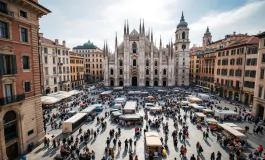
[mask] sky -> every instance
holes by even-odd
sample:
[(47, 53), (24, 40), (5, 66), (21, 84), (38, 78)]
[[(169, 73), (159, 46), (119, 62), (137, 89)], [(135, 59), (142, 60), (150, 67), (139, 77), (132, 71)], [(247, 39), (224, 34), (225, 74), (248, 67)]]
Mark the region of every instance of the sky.
[(97, 0), (39, 0), (39, 3), (50, 10), (50, 14), (43, 16), (40, 20), (40, 33), (44, 33), (44, 37), (53, 40), (58, 38), (61, 44), (64, 39), (68, 48), (72, 48), (79, 45), (82, 45), (89, 40), (102, 49), (105, 41), (107, 41), (108, 45), (112, 52), (114, 51), (115, 39), (115, 35), (117, 34), (119, 44), (123, 41), (124, 21), (128, 20), (130, 33), (134, 28), (137, 32), (139, 29), (140, 19), (144, 20), (145, 28), (146, 32), (150, 28), (153, 30), (154, 38), (157, 47), (159, 44), (160, 35), (164, 46), (172, 39), (174, 42), (176, 27), (180, 20), (182, 11), (184, 12), (184, 16), (190, 30), (189, 36), (191, 44), (191, 48), (195, 43), (198, 47), (202, 45), (202, 38), (208, 25), (212, 36), (212, 40), (216, 41), (223, 38), (228, 34), (232, 34), (233, 32), (254, 35), (265, 30), (265, 0), (184, 0)]

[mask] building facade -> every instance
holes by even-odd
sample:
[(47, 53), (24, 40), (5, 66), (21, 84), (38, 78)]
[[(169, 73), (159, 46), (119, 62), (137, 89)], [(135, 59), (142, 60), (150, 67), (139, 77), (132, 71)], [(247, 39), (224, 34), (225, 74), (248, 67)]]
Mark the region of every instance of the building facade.
[(198, 47), (195, 45), (191, 48), (190, 49), (190, 74), (189, 79), (190, 77), (189, 83), (193, 85), (194, 85), (198, 84), (199, 65), (199, 61), (197, 57), (197, 53), (198, 54), (202, 51), (201, 48), (202, 47)]
[(59, 91), (68, 91), (71, 89), (70, 84), (70, 59), (69, 48), (66, 47), (66, 42), (62, 40), (62, 44), (59, 44), (59, 40), (57, 38), (53, 41), (44, 37), (42, 33), (40, 33), (39, 36), (40, 49), (39, 49), (41, 57), (42, 79), (43, 79), (42, 84), (43, 95), (44, 94), (48, 94)]
[(253, 106), (252, 113), (255, 117), (259, 117), (259, 118), (264, 120), (265, 118), (265, 82), (264, 78), (265, 64), (265, 32), (262, 33), (257, 35), (257, 36), (259, 39), (259, 47), (258, 51), (257, 70), (255, 84), (254, 101)]
[(44, 136), (41, 97), (40, 67), (38, 48), (38, 28), (39, 30), (38, 19), (42, 16), (51, 12), (39, 4), (37, 0), (18, 0), (14, 1), (4, 0), (0, 0), (0, 51), (0, 115), (0, 160), (10, 159), (14, 159), (21, 155), (23, 155), (27, 152), (29, 144), (39, 145)]
[(92, 43), (92, 42), (89, 41), (80, 46), (77, 46), (73, 48), (73, 52), (77, 53), (80, 56), (84, 57), (85, 69), (84, 68), (85, 76), (85, 82), (88, 83), (93, 83), (103, 81), (103, 70), (104, 72), (103, 65), (103, 60), (104, 58), (102, 50)]
[(110, 54), (108, 48), (108, 43), (104, 44), (103, 53), (104, 51), (104, 85), (107, 86), (176, 86), (174, 85), (183, 86), (189, 86), (189, 43), (190, 45), (189, 36), (189, 30), (188, 25), (185, 21), (183, 13), (182, 14), (180, 22), (177, 26), (177, 29), (175, 33), (175, 42), (169, 42), (164, 49), (162, 46), (161, 36), (160, 39), (159, 48), (156, 47), (153, 40), (153, 31), (146, 32), (144, 22), (140, 24), (138, 33), (134, 28), (130, 33), (128, 22), (124, 26), (124, 31), (123, 42), (118, 45), (117, 38), (117, 34), (115, 40), (115, 50), (114, 54)]
[(70, 64), (71, 80), (71, 89), (74, 90), (72, 89), (77, 89), (83, 86), (84, 84), (84, 57), (80, 56), (79, 57), (76, 53), (70, 52)]

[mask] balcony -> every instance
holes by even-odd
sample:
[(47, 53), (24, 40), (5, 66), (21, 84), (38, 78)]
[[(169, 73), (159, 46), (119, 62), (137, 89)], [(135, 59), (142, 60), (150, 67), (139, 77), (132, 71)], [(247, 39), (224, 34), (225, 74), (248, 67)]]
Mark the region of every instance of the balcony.
[(58, 63), (58, 65), (63, 65), (63, 63)]
[(0, 9), (0, 13), (1, 13), (13, 18), (14, 16), (14, 12), (12, 11), (6, 10), (8, 9)]
[(17, 95), (6, 97), (0, 98), (0, 106), (2, 106), (13, 103), (18, 102), (25, 100), (25, 94), (19, 94), (21, 95)]
[(59, 82), (60, 86), (61, 85), (70, 81), (68, 80), (64, 81)]

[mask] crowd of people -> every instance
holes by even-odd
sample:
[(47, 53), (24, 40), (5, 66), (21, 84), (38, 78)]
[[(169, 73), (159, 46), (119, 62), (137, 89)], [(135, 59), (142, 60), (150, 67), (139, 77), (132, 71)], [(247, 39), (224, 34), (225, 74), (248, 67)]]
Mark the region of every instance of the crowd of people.
[[(149, 94), (162, 101), (157, 102), (157, 105), (162, 106), (162, 111), (151, 115), (148, 110), (144, 109), (144, 104), (148, 102), (145, 97), (141, 97), (128, 95), (128, 91), (135, 90), (144, 91), (148, 90), (144, 87), (138, 88), (128, 87), (124, 89), (124, 94), (127, 99), (136, 99), (140, 109), (149, 117), (146, 120), (145, 127), (141, 124), (140, 135), (144, 135), (148, 130), (158, 130), (162, 129), (164, 136), (159, 137), (164, 147), (156, 149), (159, 155), (163, 156), (163, 150), (168, 150), (168, 137), (171, 130), (174, 146), (178, 148), (179, 146), (179, 158), (174, 159), (188, 159), (187, 154), (187, 148), (185, 144), (189, 143), (189, 135), (194, 133), (189, 132), (190, 125), (196, 125), (197, 120), (195, 119), (192, 111), (183, 110), (178, 102), (185, 99), (185, 93), (176, 94), (168, 88), (166, 93), (159, 93), (155, 90), (149, 90)], [(66, 138), (51, 138), (45, 137), (44, 142), (44, 148), (60, 148), (61, 156), (66, 157), (78, 158), (81, 160), (99, 159), (95, 157), (95, 151), (89, 148), (89, 144), (96, 140), (100, 132), (106, 132), (104, 125), (111, 123), (108, 119), (109, 112), (106, 117), (100, 117), (101, 125), (95, 128), (91, 126), (91, 128), (84, 131), (80, 127), (79, 134), (75, 137), (72, 135)], [(116, 93), (113, 97), (93, 98), (99, 93), (84, 89), (81, 93), (69, 101), (61, 102), (58, 106), (55, 112), (51, 109), (47, 109), (43, 111), (44, 126), (45, 134), (48, 126), (51, 130), (61, 129), (62, 123), (63, 122), (72, 116), (67, 113), (70, 111), (80, 107), (80, 104), (87, 103), (87, 104), (96, 103), (101, 103), (108, 106), (113, 102), (115, 98), (121, 96), (121, 93)], [(115, 152), (117, 147), (119, 152), (122, 148), (122, 142), (124, 145), (124, 149), (129, 155), (129, 160), (138, 160), (138, 155), (135, 155), (139, 138), (135, 137), (127, 137), (123, 142), (118, 138), (122, 135), (121, 130), (126, 125), (122, 125), (117, 129), (113, 128), (109, 130), (109, 137), (106, 138), (106, 143), (104, 155), (101, 159), (104, 160), (111, 160), (115, 159)], [(218, 133), (217, 136), (217, 142), (225, 149), (229, 152), (229, 160), (243, 160), (244, 158), (243, 153), (247, 143), (244, 141), (236, 142), (232, 139), (225, 137)], [(251, 115), (246, 113), (246, 109), (240, 105), (234, 107), (244, 121), (253, 121), (254, 119)], [(249, 154), (248, 158), (252, 160), (265, 160), (265, 154), (262, 156), (263, 150), (261, 144), (255, 152)], [(203, 155), (203, 148), (199, 140), (196, 144), (197, 153), (192, 154), (189, 160), (201, 160)], [(253, 133), (263, 135), (263, 125), (256, 118)], [(222, 156), (221, 151), (212, 152), (209, 158), (211, 160), (221, 160)], [(206, 107), (213, 109), (213, 110), (221, 107), (215, 104), (220, 103), (220, 100), (216, 99), (213, 104), (209, 103), (205, 103)], [(202, 128), (202, 137), (206, 142), (209, 137), (209, 127), (205, 128)], [(146, 153), (144, 158), (152, 160), (156, 156), (152, 153)], [(173, 126), (169, 126), (168, 122), (169, 118), (173, 120)], [(183, 142), (180, 146), (178, 142)], [(100, 89), (104, 90), (102, 86)], [(246, 126), (247, 131), (248, 126)]]

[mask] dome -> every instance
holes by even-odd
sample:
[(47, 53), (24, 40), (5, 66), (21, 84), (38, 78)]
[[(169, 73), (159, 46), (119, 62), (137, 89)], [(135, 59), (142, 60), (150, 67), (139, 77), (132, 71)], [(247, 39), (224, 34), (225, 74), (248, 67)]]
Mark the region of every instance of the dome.
[(206, 31), (204, 35), (211, 35), (211, 31), (210, 33), (209, 28), (208, 25)]
[(90, 42), (90, 39), (88, 42), (84, 43), (84, 46), (92, 45), (94, 44)]
[(188, 25), (187, 21), (186, 23), (184, 18), (183, 11), (182, 14), (180, 22), (177, 26), (177, 28), (183, 27), (187, 27)]

